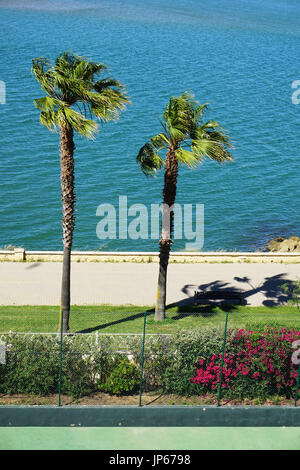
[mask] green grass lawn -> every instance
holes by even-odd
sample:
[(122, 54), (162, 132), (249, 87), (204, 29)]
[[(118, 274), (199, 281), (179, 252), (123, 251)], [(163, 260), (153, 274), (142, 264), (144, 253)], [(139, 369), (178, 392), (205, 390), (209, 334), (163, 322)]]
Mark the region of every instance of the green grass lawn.
[[(167, 310), (167, 319), (162, 323), (154, 322), (154, 313), (153, 308), (145, 306), (117, 306), (99, 305), (97, 306), (72, 306), (70, 320), (70, 327), (72, 332), (127, 333), (142, 333), (144, 312), (147, 311), (147, 320), (146, 333), (175, 333), (181, 330), (207, 326), (224, 326), (226, 310), (229, 312), (229, 318), (228, 327), (256, 329), (266, 326), (275, 327), (283, 327), (300, 329), (300, 311), (295, 307), (284, 306), (280, 307), (269, 307), (229, 306), (224, 308), (209, 306), (172, 307)], [(59, 320), (59, 306), (0, 306), (0, 333), (7, 332), (57, 332)]]

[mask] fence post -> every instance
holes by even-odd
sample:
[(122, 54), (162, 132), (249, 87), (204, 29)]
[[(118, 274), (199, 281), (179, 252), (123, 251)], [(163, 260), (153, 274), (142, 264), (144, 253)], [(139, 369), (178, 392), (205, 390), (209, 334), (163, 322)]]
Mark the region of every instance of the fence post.
[(298, 372), (297, 381), (296, 388), (295, 403), (295, 407), (297, 407), (298, 394), (299, 384), (300, 368), (300, 363), (299, 361)]
[(60, 331), (60, 347), (59, 374), (59, 391), (58, 406), (61, 406), (61, 387), (62, 369), (62, 353), (63, 335), (63, 312), (61, 309), (60, 320)]
[(222, 380), (223, 370), (224, 358), (226, 343), (227, 330), (228, 316), (228, 312), (226, 312), (225, 326), (224, 333), (223, 347), (221, 364), (221, 368), (219, 384), (218, 393), (218, 408), (220, 405), (221, 392)]
[(144, 318), (143, 335), (142, 348), (141, 365), (140, 384), (139, 404), (139, 407), (141, 407), (142, 398), (142, 394), (143, 376), (144, 356), (145, 339), (146, 321), (146, 310), (144, 313)]

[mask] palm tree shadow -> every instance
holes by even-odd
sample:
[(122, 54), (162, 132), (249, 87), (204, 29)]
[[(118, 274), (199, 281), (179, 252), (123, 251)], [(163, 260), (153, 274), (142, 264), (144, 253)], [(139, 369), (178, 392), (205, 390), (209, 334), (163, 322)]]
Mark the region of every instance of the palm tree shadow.
[(36, 262), (34, 263), (28, 264), (25, 269), (32, 269), (40, 266), (41, 264), (41, 262)]
[[(171, 316), (172, 320), (179, 320), (186, 316), (201, 317), (212, 317), (218, 314), (217, 309), (229, 312), (235, 311), (239, 305), (235, 303), (230, 303), (228, 300), (217, 302), (213, 298), (208, 300), (208, 304), (194, 305), (194, 290), (202, 291), (207, 293), (211, 292), (230, 293), (242, 293), (242, 305), (247, 305), (247, 299), (256, 294), (263, 294), (265, 298), (261, 304), (268, 307), (273, 307), (280, 306), (287, 303), (290, 299), (293, 286), (293, 281), (285, 279), (286, 273), (283, 273), (266, 278), (260, 285), (255, 286), (249, 277), (233, 277), (238, 284), (233, 286), (228, 282), (217, 280), (210, 283), (198, 285), (190, 284), (185, 284), (181, 290), (186, 296), (179, 301), (166, 305), (166, 312), (177, 307), (177, 311)], [(105, 330), (107, 327), (129, 322), (143, 317), (145, 312), (143, 311), (120, 319), (96, 326), (77, 331), (77, 333), (90, 333), (101, 330)], [(155, 309), (153, 308), (146, 311), (146, 316), (154, 315)], [(288, 293), (283, 291), (284, 283), (288, 288)]]
[[(145, 312), (144, 311), (131, 315), (127, 316), (123, 318), (110, 322), (103, 324), (98, 325), (94, 327), (87, 328), (76, 332), (77, 333), (92, 333), (99, 330), (106, 329), (107, 327), (116, 325), (129, 322), (144, 317)], [(154, 313), (155, 309), (153, 308), (146, 311), (146, 316), (148, 316)]]
[[(265, 281), (259, 290), (265, 295), (266, 299), (262, 302), (264, 306), (273, 307), (282, 305), (288, 303), (289, 300), (291, 300), (294, 287), (294, 282), (290, 280), (284, 279), (285, 274), (281, 274), (274, 276), (265, 278)], [(282, 290), (284, 284), (287, 288), (287, 292)], [(252, 295), (250, 291), (249, 295)]]
[[(230, 293), (236, 294), (241, 291), (235, 287), (229, 287), (228, 283), (224, 282), (218, 280), (210, 283), (198, 285), (188, 284), (184, 285), (181, 290), (187, 297), (177, 302), (168, 305), (166, 309), (177, 307), (178, 315), (171, 318), (175, 321), (187, 316), (200, 317), (212, 317), (218, 314), (217, 308), (226, 311), (231, 311), (236, 309), (236, 303), (228, 300), (220, 301), (222, 300), (216, 301), (215, 295), (216, 291), (220, 293), (220, 300), (223, 292), (225, 298)], [(194, 291), (205, 292), (206, 296), (205, 302), (201, 300), (196, 306), (195, 303)], [(209, 295), (210, 291), (212, 293), (211, 298)]]
[[(190, 284), (183, 285), (182, 291), (187, 297), (177, 302), (168, 305), (167, 309), (178, 307), (178, 315), (171, 318), (174, 320), (179, 319), (185, 316), (196, 316), (209, 317), (217, 314), (217, 308), (226, 311), (233, 311), (237, 309), (239, 305), (248, 305), (247, 299), (256, 294), (261, 294), (265, 297), (262, 303), (263, 306), (272, 307), (281, 306), (287, 303), (291, 299), (293, 288), (293, 281), (285, 279), (286, 273), (282, 273), (270, 277), (266, 277), (260, 285), (255, 286), (253, 280), (246, 276), (242, 277), (235, 276), (234, 279), (239, 285), (233, 285), (228, 282), (217, 280), (210, 283), (198, 285)], [(206, 292), (207, 302), (200, 305), (194, 305), (194, 291)], [(241, 303), (229, 301), (230, 293), (241, 295), (242, 299)], [(216, 292), (220, 293), (220, 299), (222, 296), (223, 292), (225, 297), (229, 297), (226, 300), (216, 301), (215, 296)], [(283, 292), (283, 284), (288, 288)], [(209, 295), (210, 291), (212, 294), (210, 299)]]

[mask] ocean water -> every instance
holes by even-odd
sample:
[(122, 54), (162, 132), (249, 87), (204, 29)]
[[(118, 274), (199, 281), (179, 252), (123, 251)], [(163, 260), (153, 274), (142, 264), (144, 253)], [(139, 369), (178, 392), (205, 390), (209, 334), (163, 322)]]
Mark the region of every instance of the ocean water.
[[(96, 234), (98, 205), (105, 203), (118, 205), (119, 195), (127, 196), (129, 205), (136, 203), (151, 204), (162, 202), (163, 173), (155, 179), (147, 179), (140, 171), (136, 163), (137, 151), (150, 137), (160, 131), (158, 118), (171, 96), (190, 89), (201, 103), (210, 102), (207, 117), (219, 121), (227, 130), (234, 141), (234, 162), (222, 166), (207, 160), (196, 170), (180, 168), (178, 183), (177, 202), (181, 204), (205, 204), (204, 250), (261, 250), (269, 238), (280, 235), (299, 235), (300, 167), (300, 106), (292, 103), (292, 83), (300, 78), (300, 2), (296, 0), (172, 0), (39, 0), (0, 0), (0, 80), (6, 84), (6, 104), (0, 104), (0, 246), (15, 245), (31, 250), (61, 249), (61, 204), (59, 170), (59, 136), (42, 127), (39, 122), (39, 113), (32, 100), (44, 95), (31, 73), (31, 59), (38, 56), (54, 60), (59, 53), (69, 50), (107, 64), (111, 74), (125, 84), (132, 102), (118, 122), (102, 126), (95, 142), (76, 137), (76, 223), (73, 248), (83, 250), (157, 250), (157, 240), (100, 240)], [(184, 250), (186, 240), (176, 240), (173, 250)]]

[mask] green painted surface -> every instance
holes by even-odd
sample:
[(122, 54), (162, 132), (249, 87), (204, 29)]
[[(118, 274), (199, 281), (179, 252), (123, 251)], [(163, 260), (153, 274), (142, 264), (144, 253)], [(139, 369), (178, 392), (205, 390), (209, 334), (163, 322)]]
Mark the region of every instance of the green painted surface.
[(106, 450), (214, 450), (300, 450), (300, 427), (266, 427), (262, 428), (254, 427), (212, 427), (208, 428), (198, 427), (177, 427), (169, 428), (163, 427), (153, 428), (145, 427), (133, 428), (91, 427), (85, 428), (59, 427), (1, 427), (0, 432), (0, 450)]

